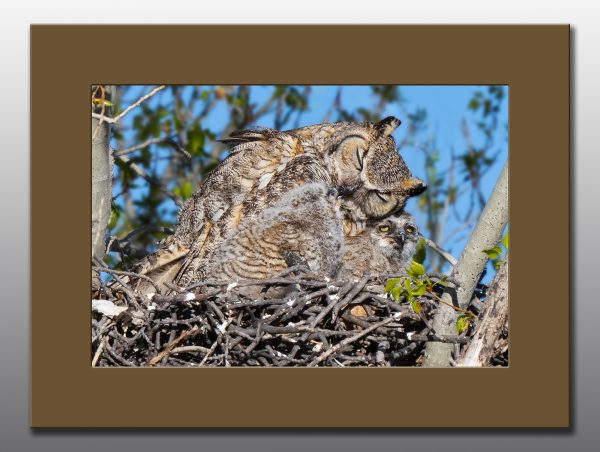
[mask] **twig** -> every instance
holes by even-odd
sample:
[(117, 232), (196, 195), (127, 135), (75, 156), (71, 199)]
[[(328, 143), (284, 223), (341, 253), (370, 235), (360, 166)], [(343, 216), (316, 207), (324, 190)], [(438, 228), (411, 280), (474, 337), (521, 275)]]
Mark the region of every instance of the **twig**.
[(359, 339), (368, 334), (372, 331), (394, 320), (393, 318), (388, 318), (371, 326), (349, 338), (345, 339), (338, 344), (326, 351), (310, 363), (307, 367), (314, 367), (328, 357), (343, 347)]
[(186, 353), (201, 353), (206, 354), (208, 353), (210, 349), (205, 347), (199, 346), (180, 346), (182, 347), (177, 347), (172, 350), (171, 349), (171, 354)]
[(149, 175), (137, 164), (133, 162), (126, 156), (122, 155), (117, 157), (116, 158), (132, 169), (136, 174), (144, 179), (151, 184), (155, 186), (164, 194), (169, 198), (180, 208), (183, 204), (183, 200), (179, 197), (172, 193), (163, 186), (160, 181)]
[(109, 274), (126, 276), (143, 279), (148, 282), (156, 289), (159, 294), (161, 293), (160, 287), (150, 278), (144, 275), (133, 272), (124, 271), (111, 269), (106, 267), (94, 267), (94, 269), (100, 272), (109, 273)]
[(124, 110), (120, 114), (113, 118), (107, 117), (102, 113), (100, 114), (92, 113), (92, 117), (111, 124), (115, 124), (133, 109), (137, 107), (142, 103), (154, 95), (161, 90), (165, 88), (165, 85), (160, 85), (152, 90), (147, 94), (139, 98), (137, 101), (130, 105)]
[(145, 141), (136, 145), (123, 149), (118, 150), (114, 149), (112, 153), (114, 157), (117, 157), (129, 154), (136, 151), (147, 147), (153, 144), (158, 144), (167, 141), (171, 137), (159, 137), (157, 138), (153, 138)]
[(200, 363), (200, 366), (203, 366), (206, 362), (210, 356), (215, 351), (217, 346), (218, 346), (218, 342), (216, 341), (214, 341), (210, 348)]
[(166, 143), (170, 145), (171, 148), (185, 156), (188, 160), (192, 158), (191, 154), (185, 149), (178, 144), (170, 135), (166, 137), (152, 138), (136, 145), (124, 149), (116, 150), (112, 151), (114, 157), (118, 157), (129, 154), (136, 151), (147, 147), (154, 144)]
[(195, 334), (198, 330), (198, 326), (196, 324), (194, 327), (181, 333), (180, 336), (175, 339), (166, 346), (165, 349), (152, 359), (150, 360), (149, 365), (152, 366), (159, 362), (165, 357), (170, 354), (177, 345), (178, 344), (191, 335)]
[(426, 245), (435, 251), (439, 254), (447, 261), (453, 266), (455, 266), (457, 262), (456, 258), (442, 248), (430, 239), (422, 235), (421, 236), (421, 237), (424, 241)]
[(100, 342), (100, 343), (92, 360), (92, 364), (91, 362), (92, 367), (95, 367), (102, 352), (105, 346), (104, 341), (105, 341), (104, 337)]

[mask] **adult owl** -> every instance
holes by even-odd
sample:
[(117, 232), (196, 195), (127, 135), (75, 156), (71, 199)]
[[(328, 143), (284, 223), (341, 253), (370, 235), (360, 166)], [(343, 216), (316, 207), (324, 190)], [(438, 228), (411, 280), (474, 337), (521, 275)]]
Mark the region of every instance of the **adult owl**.
[(405, 212), (398, 215), (394, 215), (382, 220), (370, 221), (361, 233), (345, 238), (343, 261), (337, 278), (341, 280), (348, 280), (360, 278), (366, 274), (373, 275), (379, 275), (389, 273), (403, 273), (405, 268), (414, 254), (419, 240), (419, 234), (414, 218), (409, 214)]
[(340, 193), (344, 234), (350, 236), (359, 233), (368, 220), (380, 219), (401, 210), (409, 197), (422, 193), (426, 187), (423, 181), (413, 177), (397, 150), (391, 134), (400, 123), (395, 117), (388, 117), (379, 122), (342, 122), (315, 125), (287, 131), (279, 131), (268, 129), (235, 132), (222, 141), (233, 147), (229, 155), (207, 177), (182, 208), (174, 234), (161, 244), (158, 250), (140, 262), (136, 267), (137, 272), (148, 275), (158, 282), (173, 281), (184, 287), (193, 279), (203, 278), (208, 263), (217, 258), (214, 254), (220, 243), (234, 233), (243, 220), (254, 217), (275, 204), (288, 192), (307, 183), (320, 182)]

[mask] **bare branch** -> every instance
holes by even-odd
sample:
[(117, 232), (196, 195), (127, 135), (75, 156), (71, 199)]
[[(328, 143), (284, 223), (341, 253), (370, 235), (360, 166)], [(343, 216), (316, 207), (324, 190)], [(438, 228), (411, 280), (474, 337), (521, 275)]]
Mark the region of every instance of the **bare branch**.
[(440, 255), (453, 266), (455, 266), (457, 262), (457, 261), (453, 256), (438, 245), (433, 241), (425, 236), (421, 235), (421, 237), (424, 241), (426, 245), (435, 251)]
[(163, 137), (154, 138), (150, 139), (138, 144), (129, 147), (124, 149), (113, 150), (113, 156), (118, 157), (126, 155), (154, 144), (158, 144), (165, 143), (169, 144), (172, 148), (178, 152), (182, 153), (186, 158), (190, 159), (191, 155), (183, 148), (176, 142), (175, 142), (171, 136)]
[(93, 267), (97, 271), (107, 273), (114, 275), (119, 275), (126, 276), (143, 279), (151, 284), (157, 290), (157, 294), (161, 292), (160, 287), (150, 278), (144, 275), (132, 272), (116, 270), (105, 267)]
[(116, 157), (125, 164), (129, 166), (136, 174), (144, 179), (151, 184), (155, 186), (164, 194), (169, 198), (180, 208), (183, 204), (183, 200), (171, 192), (165, 187), (159, 181), (153, 177), (147, 174), (140, 166), (133, 162), (126, 156), (122, 155), (123, 156)]
[(92, 113), (92, 117), (106, 122), (110, 124), (115, 124), (127, 114), (132, 110), (140, 105), (145, 101), (153, 96), (158, 92), (165, 88), (164, 84), (153, 89), (152, 91), (145, 95), (129, 106), (118, 115), (113, 118), (107, 117), (102, 114)]

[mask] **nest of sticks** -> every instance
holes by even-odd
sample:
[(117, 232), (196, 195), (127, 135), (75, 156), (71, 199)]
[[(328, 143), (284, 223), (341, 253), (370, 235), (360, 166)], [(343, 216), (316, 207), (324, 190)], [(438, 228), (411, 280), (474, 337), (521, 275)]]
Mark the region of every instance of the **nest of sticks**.
[(166, 367), (231, 366), (271, 367), (292, 366), (310, 367), (319, 366), (341, 367), (364, 366), (369, 367), (418, 366), (422, 360), (425, 343), (432, 341), (453, 342), (458, 353), (461, 345), (469, 340), (469, 330), (455, 337), (441, 337), (432, 332), (431, 319), (438, 305), (434, 294), (426, 294), (420, 299), (421, 311), (416, 314), (408, 303), (397, 302), (384, 293), (384, 283), (393, 275), (365, 277), (357, 281), (347, 282), (330, 281), (289, 270), (270, 279), (242, 281), (230, 284), (206, 282), (184, 289), (174, 287), (171, 295), (154, 294), (149, 297), (138, 293), (131, 284), (123, 282), (124, 273), (102, 268), (117, 279), (118, 284), (103, 285), (92, 292), (92, 365), (96, 367), (119, 366), (159, 366)]

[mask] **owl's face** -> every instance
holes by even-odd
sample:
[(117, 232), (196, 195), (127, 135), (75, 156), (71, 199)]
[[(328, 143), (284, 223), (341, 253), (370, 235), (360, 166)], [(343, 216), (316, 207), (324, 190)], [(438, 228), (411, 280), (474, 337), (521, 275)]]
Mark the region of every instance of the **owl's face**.
[(414, 178), (397, 150), (391, 134), (400, 123), (397, 118), (389, 117), (377, 123), (346, 123), (340, 132), (331, 135), (332, 144), (326, 149), (325, 156), (329, 166), (335, 174), (337, 182), (344, 199), (344, 206), (355, 220), (380, 219), (401, 210), (409, 197), (418, 195), (426, 189), (426, 184), (420, 179)]
[(367, 228), (372, 240), (386, 257), (404, 262), (408, 260), (414, 254), (419, 239), (418, 230), (413, 217), (407, 213), (402, 214), (370, 223)]

